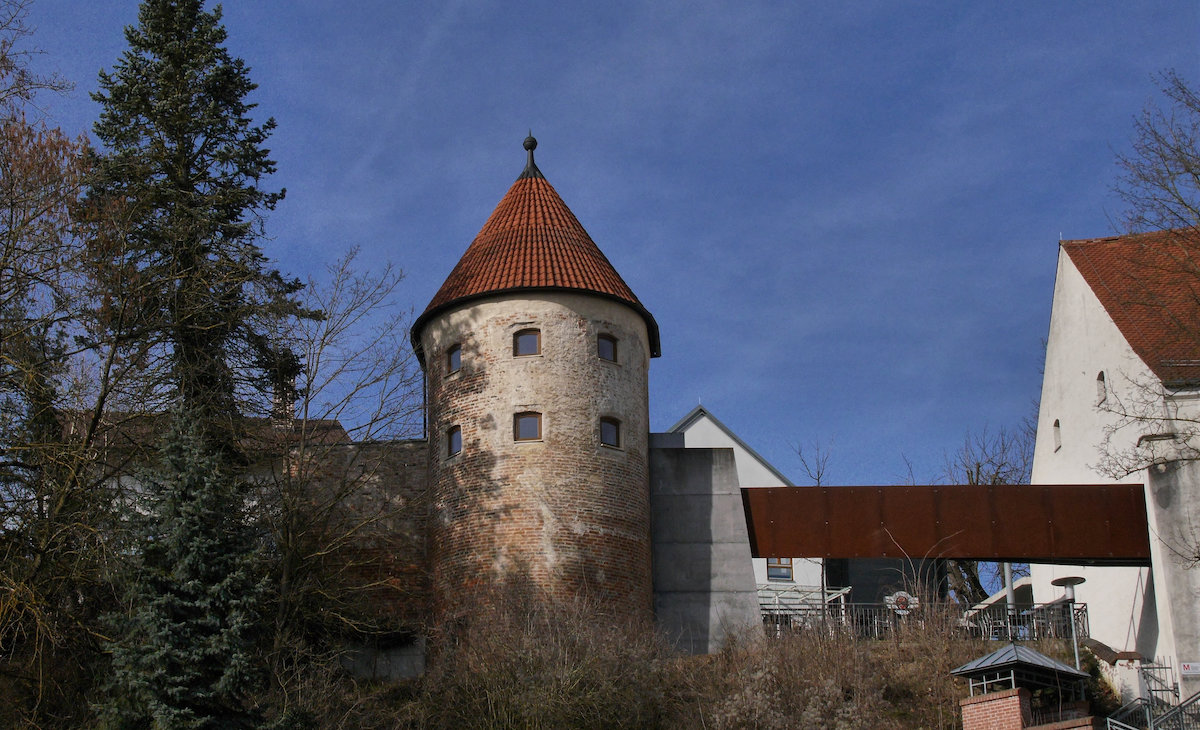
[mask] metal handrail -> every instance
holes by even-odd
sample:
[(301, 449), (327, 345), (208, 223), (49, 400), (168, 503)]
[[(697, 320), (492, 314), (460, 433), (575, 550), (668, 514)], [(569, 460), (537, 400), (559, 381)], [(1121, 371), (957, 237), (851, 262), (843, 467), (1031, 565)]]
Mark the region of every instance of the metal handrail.
[(1157, 730), (1200, 730), (1200, 706), (1200, 693), (1197, 693), (1165, 713), (1152, 720), (1151, 727)]
[(1131, 727), (1137, 730), (1146, 730), (1151, 727), (1152, 715), (1150, 703), (1143, 698), (1137, 697), (1116, 710), (1107, 718), (1111, 727), (1127, 728)]
[(866, 638), (880, 638), (891, 635), (894, 629), (911, 621), (921, 621), (934, 616), (943, 616), (952, 621), (967, 634), (979, 638), (1001, 640), (1070, 639), (1072, 618), (1079, 639), (1089, 636), (1087, 603), (1075, 603), (1073, 608), (1062, 602), (1035, 604), (1010, 612), (1003, 606), (963, 611), (957, 604), (946, 602), (925, 602), (903, 615), (882, 603), (796, 603), (785, 605), (762, 601), (759, 608), (765, 625), (777, 631), (787, 628), (839, 627)]

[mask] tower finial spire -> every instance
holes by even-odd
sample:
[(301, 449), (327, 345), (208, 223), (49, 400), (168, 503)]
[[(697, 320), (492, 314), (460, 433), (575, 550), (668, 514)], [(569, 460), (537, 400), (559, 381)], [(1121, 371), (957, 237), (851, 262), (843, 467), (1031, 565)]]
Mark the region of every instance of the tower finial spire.
[(537, 141), (532, 135), (531, 129), (523, 143), (523, 147), (527, 152), (527, 163), (525, 168), (518, 178), (518, 180), (528, 178), (545, 178), (534, 162), (534, 151), (537, 146)]

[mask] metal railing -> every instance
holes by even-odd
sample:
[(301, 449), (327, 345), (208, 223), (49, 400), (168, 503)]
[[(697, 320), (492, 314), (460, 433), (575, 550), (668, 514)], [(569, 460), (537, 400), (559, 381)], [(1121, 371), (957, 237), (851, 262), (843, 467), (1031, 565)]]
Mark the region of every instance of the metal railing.
[(1155, 730), (1200, 730), (1200, 693), (1197, 693), (1165, 713), (1151, 720), (1151, 727)]
[[(1035, 604), (1010, 613), (1004, 605), (963, 612), (957, 604), (945, 602), (926, 602), (902, 615), (883, 603), (833, 603), (821, 604), (816, 602), (783, 606), (760, 604), (762, 618), (770, 633), (777, 633), (785, 629), (839, 628), (862, 638), (886, 638), (901, 626), (919, 624), (932, 620), (946, 620), (968, 635), (980, 638), (999, 640), (1071, 639), (1071, 609), (1066, 603)], [(1089, 636), (1087, 605), (1077, 602), (1074, 606), (1074, 620), (1078, 639)]]
[(1172, 666), (1161, 661), (1139, 667), (1143, 682), (1143, 690), (1150, 696), (1136, 698), (1120, 708), (1106, 719), (1108, 730), (1200, 730), (1200, 693), (1195, 694), (1178, 704), (1178, 685), (1174, 680)]
[(1152, 715), (1161, 715), (1171, 708), (1180, 704), (1180, 693), (1179, 684), (1175, 677), (1175, 672), (1171, 662), (1160, 657), (1153, 663), (1144, 663), (1139, 666), (1138, 670), (1142, 681), (1143, 689), (1148, 699)]
[(1036, 726), (1071, 720), (1086, 718), (1091, 716), (1087, 702), (1077, 702), (1061, 707), (1033, 707), (1031, 713), (1032, 725)]
[(1107, 718), (1108, 728), (1112, 730), (1150, 730), (1152, 716), (1150, 703), (1143, 698), (1139, 697), (1130, 701), (1114, 712)]
[(1070, 604), (1060, 601), (1046, 604), (1034, 604), (1010, 610), (1005, 604), (994, 604), (982, 609), (970, 609), (964, 613), (963, 620), (974, 636), (987, 639), (1007, 641), (1013, 640), (1022, 641), (1045, 639), (1072, 639), (1071, 624), (1073, 614), (1076, 638), (1081, 639), (1090, 636), (1087, 603)]

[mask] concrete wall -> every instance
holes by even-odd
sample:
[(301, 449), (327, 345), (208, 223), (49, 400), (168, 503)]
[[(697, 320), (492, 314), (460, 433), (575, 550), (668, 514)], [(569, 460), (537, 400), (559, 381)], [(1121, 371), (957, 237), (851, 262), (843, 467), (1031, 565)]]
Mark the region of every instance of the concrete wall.
[[(684, 437), (685, 445), (690, 448), (728, 448), (734, 452), (737, 476), (740, 485), (750, 487), (764, 487), (793, 486), (782, 479), (757, 455), (744, 447), (728, 434), (724, 428), (706, 415), (702, 415), (681, 426), (679, 431)], [(793, 557), (793, 583), (806, 586), (822, 586), (822, 564), (820, 559)], [(756, 583), (768, 583), (766, 558), (751, 558), (751, 565)]]
[[(1147, 506), (1157, 525), (1157, 540), (1165, 547), (1162, 565), (1158, 567), (1169, 590), (1159, 592), (1159, 598), (1170, 617), (1176, 655), (1178, 662), (1200, 662), (1200, 570), (1195, 561), (1200, 541), (1200, 462), (1179, 462), (1153, 467), (1148, 470), (1151, 498)], [(1200, 677), (1181, 677), (1181, 691), (1184, 698), (1200, 691)]]
[(653, 535), (654, 601), (658, 626), (681, 650), (696, 654), (716, 652), (730, 632), (762, 629), (756, 587), (750, 570), (750, 546), (732, 449), (657, 448), (650, 450), (650, 474)]
[[(592, 295), (526, 292), (474, 301), (434, 317), (422, 331), (428, 392), (432, 487), (431, 556), (436, 614), (447, 618), (472, 610), (487, 589), (527, 584), (529, 595), (552, 597), (592, 596), (619, 611), (647, 614), (652, 607), (647, 463), (649, 342), (644, 318), (626, 305)], [(542, 439), (514, 441), (513, 414), (529, 411), (542, 414)], [(530, 327), (541, 331), (541, 354), (514, 357), (513, 334)], [(617, 448), (600, 444), (600, 418), (619, 418), (622, 438)], [(617, 363), (598, 358), (596, 341), (601, 332), (618, 338)], [(452, 455), (446, 451), (446, 433), (453, 426), (461, 427), (462, 451)], [(449, 373), (445, 354), (451, 345), (461, 346), (461, 369)]]

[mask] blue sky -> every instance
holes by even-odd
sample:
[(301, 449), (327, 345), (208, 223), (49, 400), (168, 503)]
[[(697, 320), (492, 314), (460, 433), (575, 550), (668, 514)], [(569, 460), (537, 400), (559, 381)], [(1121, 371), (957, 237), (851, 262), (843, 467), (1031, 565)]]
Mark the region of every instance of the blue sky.
[[(1015, 425), (1037, 400), (1059, 239), (1110, 235), (1120, 216), (1114, 155), (1127, 147), (1134, 117), (1155, 94), (1154, 73), (1171, 68), (1200, 83), (1200, 2), (942, 2), (446, 2), (235, 0), (224, 3), (230, 49), (249, 63), (260, 111), (280, 125), (270, 144), (287, 197), (270, 219), (267, 252), (289, 273), (307, 278), (356, 245), (368, 266), (391, 260), (407, 272), (401, 303), (421, 311), (524, 165), (521, 139), (533, 129), (539, 167), (661, 325), (663, 356), (651, 365), (651, 425), (663, 431), (700, 401), (798, 484), (804, 481), (792, 446), (820, 442), (831, 451), (827, 483), (886, 484), (908, 479), (935, 480), (945, 457), (969, 432)], [(53, 121), (70, 131), (87, 131), (99, 112), (89, 98), (100, 68), (111, 68), (125, 47), (122, 28), (136, 20), (136, 1), (34, 0), (31, 16), (41, 69), (55, 69), (78, 85), (69, 97), (42, 100)]]

